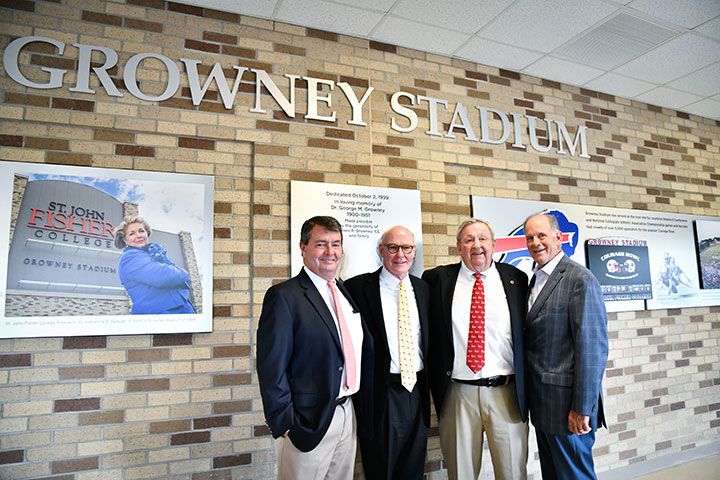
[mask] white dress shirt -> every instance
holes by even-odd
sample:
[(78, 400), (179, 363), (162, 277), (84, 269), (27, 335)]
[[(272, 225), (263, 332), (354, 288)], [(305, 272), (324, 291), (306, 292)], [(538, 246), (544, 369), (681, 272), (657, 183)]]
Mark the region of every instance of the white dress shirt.
[(565, 255), (561, 250), (555, 257), (545, 264), (542, 268), (538, 268), (537, 263), (533, 269), (535, 279), (535, 283), (531, 289), (528, 299), (528, 312), (547, 282), (549, 277), (557, 266), (560, 260)]
[(510, 313), (504, 288), (494, 261), (487, 270), (481, 273), (484, 286), (485, 300), (485, 365), (477, 374), (473, 373), (467, 365), (467, 346), (470, 318), (470, 308), (473, 288), (475, 281), (474, 272), (468, 269), (462, 261), (456, 284), (452, 304), (452, 317), (454, 352), (454, 362), (452, 374), (452, 378), (467, 380), (514, 374), (513, 347)]
[[(362, 323), (360, 313), (354, 310), (347, 299), (338, 288), (338, 296), (345, 319), (349, 329), (356, 361), (356, 387), (353, 391), (349, 391), (345, 386), (346, 368), (343, 369), (338, 399), (356, 393), (360, 386), (361, 370), (361, 361), (363, 337)], [(339, 339), (341, 337), (340, 330), (331, 292), (326, 280), (313, 272), (304, 266), (303, 268), (310, 278), (326, 304), (334, 320)]]
[[(391, 357), (390, 368), (390, 373), (400, 373), (399, 332), (399, 306), (398, 301), (400, 280), (389, 272), (383, 267), (379, 275), (380, 294), (387, 341)], [(415, 360), (416, 372), (424, 369), (420, 343), (420, 323), (415, 294), (408, 274), (402, 281), (406, 290), (413, 336), (415, 340), (416, 351)]]

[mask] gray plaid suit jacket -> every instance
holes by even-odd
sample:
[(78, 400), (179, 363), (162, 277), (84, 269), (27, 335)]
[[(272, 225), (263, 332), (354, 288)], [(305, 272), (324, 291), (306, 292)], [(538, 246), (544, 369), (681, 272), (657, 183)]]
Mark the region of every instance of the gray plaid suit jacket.
[(538, 429), (546, 433), (558, 435), (569, 435), (568, 416), (570, 409), (590, 417), (590, 426), (596, 430), (599, 425), (606, 426), (603, 408), (601, 383), (608, 355), (607, 317), (600, 285), (589, 270), (564, 256), (558, 264), (527, 314), (525, 325), (526, 391), (532, 423)]

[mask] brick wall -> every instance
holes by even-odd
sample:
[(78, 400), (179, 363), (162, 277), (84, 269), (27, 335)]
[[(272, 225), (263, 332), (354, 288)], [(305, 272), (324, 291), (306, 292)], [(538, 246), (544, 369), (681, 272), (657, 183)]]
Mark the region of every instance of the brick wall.
[[(264, 423), (254, 367), (254, 334), (265, 289), (289, 276), (289, 181), (300, 180), (414, 189), (421, 191), (425, 266), (457, 261), (453, 238), (456, 225), (470, 213), (470, 194), (707, 215), (720, 212), (720, 122), (469, 62), (335, 34), (159, 0), (96, 1), (15, 1), (0, 6), (1, 48), (17, 37), (39, 35), (66, 42), (64, 56), (45, 43), (29, 45), (20, 56), (21, 71), (31, 80), (48, 81), (41, 67), (68, 68), (62, 88), (44, 90), (24, 88), (0, 71), (0, 160), (214, 175), (215, 179), (213, 333), (201, 334), (13, 339), (0, 340), (0, 478), (109, 479), (189, 479), (272, 478), (275, 466), (272, 442)], [(598, 472), (660, 458), (720, 442), (720, 346), (720, 306), (618, 313), (609, 315), (610, 353), (605, 384), (609, 429), (599, 432), (595, 450)], [(304, 81), (298, 81), (297, 115), (292, 119), (266, 94), (261, 99), (265, 114), (253, 113), (255, 86), (251, 73), (241, 83), (234, 107), (226, 111), (214, 85), (195, 107), (184, 73), (179, 93), (164, 102), (141, 101), (127, 93), (119, 67), (109, 72), (124, 98), (111, 97), (91, 75), (95, 95), (69, 91), (76, 79), (77, 53), (74, 42), (116, 49), (121, 67), (136, 52), (158, 52), (179, 63), (180, 57), (201, 60), (200, 75), (208, 74), (213, 63), (220, 62), (231, 79), (236, 65), (265, 70), (287, 94), (287, 74), (347, 82), (361, 95), (369, 85), (376, 88), (363, 113), (367, 126), (350, 125), (351, 107), (341, 95), (334, 96), (335, 123), (306, 119)], [(493, 145), (426, 134), (428, 117), (426, 106), (413, 106), (420, 119), (417, 130), (403, 134), (391, 129), (390, 95), (400, 90), (456, 103), (563, 121), (571, 132), (586, 125), (590, 158), (511, 147), (511, 143)], [(150, 59), (137, 71), (143, 92), (160, 95), (167, 73)], [(428, 445), (427, 478), (445, 478), (436, 427)], [(442, 131), (450, 124), (452, 109), (438, 113)], [(529, 470), (539, 478), (533, 437)], [(487, 460), (484, 477), (491, 477)]]

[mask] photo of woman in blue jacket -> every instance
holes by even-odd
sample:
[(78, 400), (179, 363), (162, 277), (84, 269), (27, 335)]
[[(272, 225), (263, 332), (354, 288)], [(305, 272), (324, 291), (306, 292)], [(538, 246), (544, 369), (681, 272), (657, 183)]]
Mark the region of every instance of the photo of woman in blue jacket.
[(124, 249), (118, 268), (120, 280), (129, 295), (132, 302), (131, 314), (181, 314), (196, 313), (189, 300), (190, 278), (187, 272), (173, 263), (168, 257), (164, 247), (155, 243), (147, 243), (152, 231), (148, 223), (141, 216), (128, 216), (115, 229), (115, 246), (120, 249)]

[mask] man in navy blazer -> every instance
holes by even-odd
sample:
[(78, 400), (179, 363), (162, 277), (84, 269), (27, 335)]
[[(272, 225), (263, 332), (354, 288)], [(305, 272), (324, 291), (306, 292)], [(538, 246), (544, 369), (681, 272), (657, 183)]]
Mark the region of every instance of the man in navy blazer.
[[(431, 287), (430, 353), (432, 359), (429, 364), (430, 384), (439, 421), (441, 447), (451, 480), (477, 480), (480, 474), (483, 448), (483, 434), (487, 435), (496, 479), (524, 479), (526, 474), (528, 425), (526, 403), (522, 327), (526, 312), (527, 275), (513, 266), (493, 261), (495, 241), (491, 226), (485, 221), (473, 218), (461, 223), (457, 235), (457, 247), (462, 259), (460, 263), (440, 266), (425, 272), (423, 278)], [(472, 291), (481, 278), (485, 295), (485, 365), (476, 372), (468, 365)]]
[(297, 276), (272, 287), (266, 292), (257, 333), (257, 370), (266, 421), (273, 435), (278, 459), (278, 478), (287, 480), (305, 478), (352, 479), (356, 452), (356, 430), (367, 428), (365, 417), (372, 416), (372, 338), (358, 310), (341, 281), (334, 279), (342, 257), (342, 233), (340, 224), (333, 217), (314, 217), (303, 223), (300, 244), (304, 266)]
[[(357, 303), (374, 341), (374, 402), (371, 437), (361, 435), (359, 440), (365, 476), (368, 480), (422, 480), (424, 476), (428, 429), (430, 422), (430, 404), (428, 383), (425, 368), (428, 364), (428, 330), (429, 286), (422, 280), (409, 274), (416, 252), (414, 236), (406, 227), (396, 226), (388, 229), (383, 235), (378, 249), (384, 265), (374, 272), (359, 275), (346, 281), (346, 286)], [(401, 286), (407, 301), (407, 311), (411, 333), (412, 342), (408, 342), (408, 369), (405, 385), (402, 376), (404, 366), (401, 342), (405, 331), (400, 325), (400, 308)]]
[(595, 479), (592, 449), (595, 439), (595, 432), (600, 425), (605, 426), (601, 383), (608, 355), (607, 317), (600, 285), (590, 271), (565, 256), (562, 251), (562, 233), (554, 216), (541, 214), (532, 216), (525, 221), (524, 230), (528, 249), (536, 264), (534, 275), (529, 288), (528, 311), (525, 327), (525, 342), (527, 393), (531, 419), (536, 431), (543, 479)]

